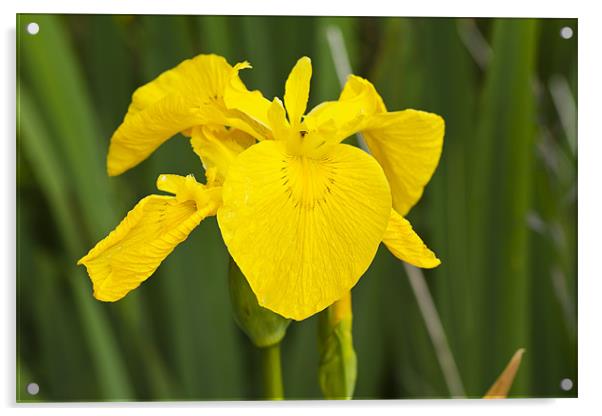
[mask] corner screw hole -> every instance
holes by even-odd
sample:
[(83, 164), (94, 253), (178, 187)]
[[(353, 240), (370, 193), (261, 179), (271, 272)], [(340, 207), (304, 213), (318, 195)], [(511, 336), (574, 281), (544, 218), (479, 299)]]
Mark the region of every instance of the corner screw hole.
[(36, 35), (39, 31), (40, 29), (38, 24), (34, 22), (32, 22), (28, 24), (26, 29), (27, 31), (30, 35)]
[(568, 391), (572, 390), (573, 386), (573, 381), (569, 378), (565, 378), (561, 380), (560, 385), (561, 389), (564, 391)]
[(34, 396), (38, 394), (40, 389), (38, 384), (34, 382), (27, 384), (27, 391), (30, 395)]
[(564, 39), (571, 39), (573, 36), (573, 31), (571, 27), (567, 26), (564, 26), (560, 31), (560, 36)]

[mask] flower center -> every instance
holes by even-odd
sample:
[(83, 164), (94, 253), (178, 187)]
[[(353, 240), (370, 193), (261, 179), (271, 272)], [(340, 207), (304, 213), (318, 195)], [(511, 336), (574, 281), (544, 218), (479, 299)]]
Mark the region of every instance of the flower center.
[(330, 143), (324, 135), (317, 131), (310, 131), (302, 124), (298, 130), (291, 131), (289, 136), (286, 141), (286, 147), (287, 153), (296, 156), (304, 156), (313, 159), (321, 160), (332, 147), (334, 143)]
[(330, 159), (325, 155), (318, 159), (302, 155), (288, 155), (282, 162), (281, 173), (282, 171), (281, 183), (288, 197), (292, 202), (294, 207), (309, 210), (313, 210), (322, 205), (327, 203), (328, 197), (333, 191), (333, 187), (337, 173), (336, 167), (329, 163)]

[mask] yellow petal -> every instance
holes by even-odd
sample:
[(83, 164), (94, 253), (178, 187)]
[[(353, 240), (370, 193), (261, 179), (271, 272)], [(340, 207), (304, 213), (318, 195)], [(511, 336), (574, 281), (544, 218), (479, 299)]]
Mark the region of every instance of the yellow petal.
[(174, 68), (163, 73), (154, 80), (136, 90), (123, 122), (112, 136), (107, 161), (108, 175), (118, 175), (136, 165), (145, 159), (164, 142), (180, 132), (186, 132), (194, 126), (208, 124), (230, 125), (247, 131), (256, 132), (243, 118), (228, 112), (224, 103), (224, 93), (227, 85), (231, 83), (233, 78), (242, 84), (233, 67), (222, 57), (215, 55), (201, 55), (184, 61)]
[(326, 129), (322, 129), (308, 132), (291, 130), (285, 143), (286, 149), (288, 154), (294, 156), (304, 156), (315, 159), (320, 159), (326, 156), (338, 143), (332, 141)]
[(211, 54), (207, 55), (199, 55), (191, 59), (185, 60), (173, 68), (164, 72), (152, 81), (134, 91), (128, 113), (134, 113), (146, 110), (167, 96), (177, 93), (195, 100), (200, 103), (210, 100), (218, 100), (223, 94), (225, 86), (232, 74), (232, 66), (221, 56)]
[(339, 143), (360, 130), (365, 120), (365, 116), (361, 110), (361, 103), (354, 101), (332, 101), (328, 102), (324, 102), (317, 106), (305, 117), (304, 122), (308, 131), (322, 132), (325, 128), (332, 131), (327, 135), (332, 142)]
[(375, 114), (371, 117), (362, 131), (365, 141), (373, 155), (381, 165), (386, 175), (391, 187), (394, 208), (400, 215), (405, 215), (421, 197), (425, 186), (431, 178), (438, 164), (442, 150), (444, 131), (444, 122), (442, 118), (435, 114), (410, 109), (402, 111)]
[(414, 231), (410, 223), (394, 210), (391, 210), (391, 215), (382, 241), (390, 251), (394, 255), (401, 260), (421, 268), (433, 268), (437, 266), (441, 263), (434, 253), (427, 247), (421, 239)]
[(177, 201), (180, 202), (192, 201), (196, 202), (197, 208), (209, 215), (215, 215), (218, 206), (221, 206), (221, 187), (215, 187), (207, 186), (197, 182), (193, 175), (182, 176), (171, 174), (162, 174), (157, 179), (156, 186), (159, 190), (174, 194)]
[(239, 155), (231, 167), (223, 187), (223, 207), (218, 210), (218, 221), (225, 242), (232, 256), (249, 282), (261, 305), (287, 318), (302, 320), (323, 309), (342, 297), (352, 288), (371, 263), (388, 223), (391, 207), (390, 189), (381, 168), (373, 158), (359, 149), (341, 143), (318, 159), (287, 154), (285, 143), (278, 141), (265, 141), (251, 147)]
[(240, 70), (252, 67), (247, 61), (234, 66), (234, 69), (226, 86), (224, 94), (224, 100), (226, 107), (230, 110), (230, 114), (234, 119), (237, 117), (245, 121), (247, 125), (252, 127), (252, 131), (245, 130), (243, 126), (234, 124), (235, 127), (241, 128), (259, 140), (268, 139), (272, 138), (268, 118), (268, 111), (271, 105), (270, 101), (265, 98), (259, 90), (249, 91), (240, 78), (238, 74)]
[(349, 77), (338, 101), (323, 103), (312, 110), (304, 120), (310, 129), (317, 129), (330, 119), (334, 120), (338, 130), (333, 140), (339, 141), (359, 131), (363, 133), (369, 149), (382, 166), (389, 181), (393, 195), (393, 207), (404, 216), (421, 197), (425, 186), (432, 176), (439, 160), (443, 143), (444, 123), (442, 118), (434, 114), (413, 110), (386, 112), (386, 108), (382, 99), (372, 84), (363, 78), (353, 75)]
[(285, 109), (280, 99), (276, 97), (273, 101), (268, 111), (268, 117), (270, 126), (272, 130), (273, 134), (275, 140), (287, 140), (292, 131), (288, 121), (287, 122)]
[(238, 154), (250, 146), (255, 143), (255, 139), (250, 135), (240, 130), (232, 128), (228, 129), (222, 126), (200, 126), (194, 128), (191, 133), (191, 143), (194, 151), (201, 159), (205, 170), (210, 170), (214, 168), (215, 175), (214, 180), (208, 183), (218, 185), (222, 183), (228, 171), (230, 165)]
[(361, 77), (354, 75), (350, 75), (348, 78), (338, 101), (362, 100), (362, 110), (368, 115), (387, 111), (384, 103), (382, 99), (371, 82)]
[[(167, 196), (151, 195), (144, 198), (131, 210), (123, 221), (104, 239), (97, 244), (88, 254), (77, 262), (85, 266), (92, 281), (95, 298), (102, 301), (115, 301), (119, 300), (153, 274), (160, 264), (173, 250), (178, 244), (185, 240), (191, 231), (208, 215), (214, 215), (217, 207), (214, 197), (217, 189), (207, 190), (190, 177), (185, 178), (174, 175), (162, 175), (159, 179), (163, 189), (178, 191), (177, 197)], [(205, 202), (204, 206), (199, 206), (199, 202)]]
[(336, 132), (330, 135), (333, 141), (339, 142), (361, 130), (368, 116), (381, 112), (386, 111), (383, 101), (370, 82), (358, 76), (350, 75), (338, 101), (325, 102), (315, 107), (305, 118), (305, 122), (310, 130), (320, 130), (325, 125), (330, 122), (334, 122), (336, 128)]
[(311, 60), (307, 57), (301, 57), (291, 71), (286, 82), (285, 87), (284, 101), (289, 120), (292, 126), (297, 126), (300, 122), (302, 117), (305, 112), (309, 96), (310, 82), (312, 71)]
[(519, 368), (525, 350), (522, 348), (517, 350), (502, 373), (491, 387), (483, 398), (486, 399), (499, 399), (506, 398), (515, 378), (517, 372)]
[(121, 174), (144, 160), (164, 142), (178, 133), (198, 124), (202, 124), (206, 120), (195, 109), (187, 98), (177, 95), (173, 95), (164, 98), (145, 110), (134, 113), (128, 113), (123, 122), (112, 136), (107, 159), (107, 170), (109, 175), (113, 176)]

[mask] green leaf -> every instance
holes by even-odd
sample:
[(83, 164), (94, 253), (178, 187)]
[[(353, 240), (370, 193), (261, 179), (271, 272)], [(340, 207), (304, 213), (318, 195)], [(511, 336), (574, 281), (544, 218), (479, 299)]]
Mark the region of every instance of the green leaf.
[[(23, 150), (32, 165), (36, 167), (35, 174), (52, 209), (51, 216), (56, 219), (61, 238), (73, 263), (64, 272), (68, 277), (78, 316), (81, 320), (81, 331), (85, 336), (93, 361), (92, 365), (99, 379), (103, 397), (107, 399), (132, 399), (133, 395), (125, 368), (125, 364), (115, 343), (115, 336), (99, 303), (92, 298), (83, 270), (75, 268), (75, 260), (84, 247), (76, 225), (72, 220), (74, 214), (67, 204), (69, 186), (62, 172), (62, 168), (46, 129), (25, 87), (19, 86), (18, 103), (19, 124), (18, 135)], [(26, 279), (26, 275), (19, 275), (17, 279)], [(20, 253), (20, 259), (25, 255), (29, 253)]]
[[(535, 152), (534, 141), (536, 127), (534, 84), (537, 21), (533, 19), (496, 19), (493, 24), (492, 45), (493, 57), (486, 76), (481, 108), (478, 135), (472, 147), (475, 160), (469, 173), (472, 180), (469, 197), (469, 247), (472, 258), (472, 271), (481, 301), (478, 308), (480, 333), (484, 340), (481, 347), (488, 355), (481, 354), (479, 364), (483, 379), (493, 379), (502, 360), (522, 345), (529, 349), (529, 289), (531, 285), (529, 269), (529, 232), (527, 224), (527, 215), (532, 205), (532, 166)], [(515, 386), (518, 395), (528, 396), (528, 372), (518, 375)], [(494, 304), (495, 308), (487, 307)]]

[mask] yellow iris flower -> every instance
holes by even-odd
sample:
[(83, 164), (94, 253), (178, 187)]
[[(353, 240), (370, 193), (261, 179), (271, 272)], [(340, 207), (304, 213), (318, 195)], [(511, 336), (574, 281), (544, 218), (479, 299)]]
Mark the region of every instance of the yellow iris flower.
[[(237, 72), (250, 66), (247, 62), (232, 67), (221, 56), (202, 55), (184, 62), (137, 90), (123, 122), (112, 137), (107, 162), (109, 175), (117, 175), (140, 163), (165, 141), (179, 132), (190, 136), (193, 149), (200, 157), (206, 170), (207, 185), (199, 184), (192, 176), (162, 175), (157, 179), (157, 188), (175, 196), (151, 195), (141, 200), (113, 232), (78, 262), (86, 266), (94, 287), (94, 297), (104, 301), (116, 301), (138, 286), (152, 274), (168, 254), (207, 216), (216, 214), (223, 238), (229, 252), (247, 279), (260, 305), (288, 318), (302, 320), (322, 310), (345, 295), (356, 283), (371, 263), (382, 241), (397, 258), (420, 267), (431, 268), (441, 263), (403, 217), (420, 198), (438, 163), (443, 143), (444, 123), (440, 116), (416, 110), (389, 112), (371, 82), (356, 76), (350, 76), (338, 100), (322, 103), (305, 115), (312, 71), (310, 58), (302, 57), (292, 70), (285, 84), (284, 103), (277, 98), (270, 102), (258, 91), (248, 91)], [(341, 142), (347, 137), (361, 131), (372, 154)]]

